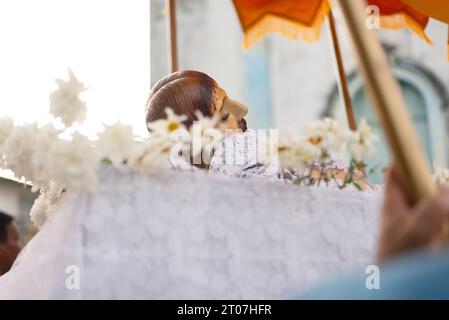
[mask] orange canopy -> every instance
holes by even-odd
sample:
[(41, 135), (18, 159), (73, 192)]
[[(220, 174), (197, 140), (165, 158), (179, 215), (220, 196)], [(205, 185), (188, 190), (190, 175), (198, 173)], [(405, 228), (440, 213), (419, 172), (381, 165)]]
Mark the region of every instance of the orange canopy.
[[(273, 32), (277, 32), (291, 39), (301, 39), (307, 42), (314, 42), (319, 39), (323, 23), (330, 8), (328, 0), (233, 0), (236, 9), (245, 35), (244, 44), (244, 48), (248, 48), (269, 33)], [(381, 28), (391, 29), (410, 28), (428, 43), (431, 43), (424, 30), (429, 20), (428, 13), (429, 11), (421, 13), (401, 0), (368, 0), (368, 4), (379, 6), (381, 17)], [(426, 0), (407, 0), (413, 2), (419, 2), (426, 3), (432, 1)], [(443, 2), (448, 0), (436, 0)], [(427, 4), (426, 9), (431, 5)]]
[[(233, 0), (237, 12), (245, 35), (244, 40), (244, 48), (246, 49), (271, 32), (277, 32), (291, 39), (301, 39), (307, 42), (314, 42), (319, 39), (323, 23), (330, 9), (328, 0)], [(380, 11), (380, 19), (381, 28), (392, 29), (409, 28), (428, 43), (432, 42), (424, 32), (430, 17), (449, 24), (449, 0), (367, 0), (368, 4), (377, 6)]]
[(329, 11), (329, 5), (327, 0), (259, 0), (233, 0), (238, 15), (245, 35), (244, 42), (244, 48), (246, 49), (271, 32), (277, 32), (291, 39), (301, 39), (307, 42), (313, 42), (318, 40), (320, 36), (322, 25)]
[(448, 37), (447, 41), (448, 45), (447, 58), (449, 62), (449, 0), (402, 0), (414, 9), (442, 22), (448, 24)]
[(380, 13), (380, 27), (387, 29), (394, 29), (409, 28), (428, 43), (431, 42), (425, 33), (424, 30), (428, 24), (429, 18), (426, 14), (419, 12), (414, 9), (401, 0), (367, 0), (368, 4), (378, 6)]
[(405, 3), (414, 9), (433, 18), (449, 24), (449, 0), (401, 0)]
[[(381, 28), (392, 29), (398, 29), (408, 27), (416, 33), (428, 43), (432, 43), (424, 31), (427, 25), (429, 18), (433, 18), (449, 24), (449, 0), (368, 0), (368, 3), (379, 7), (381, 16)], [(449, 61), (449, 47), (448, 47), (447, 58)], [(448, 33), (448, 46), (449, 46), (449, 31)]]

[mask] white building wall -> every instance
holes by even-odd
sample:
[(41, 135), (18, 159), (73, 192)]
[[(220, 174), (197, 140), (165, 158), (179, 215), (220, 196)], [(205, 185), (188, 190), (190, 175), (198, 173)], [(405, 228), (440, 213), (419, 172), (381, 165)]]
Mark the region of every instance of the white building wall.
[[(244, 101), (243, 53), (241, 49), (242, 37), (241, 29), (231, 1), (225, 0), (182, 0), (177, 2), (177, 21), (179, 64), (181, 69), (192, 69), (204, 72), (211, 76), (227, 91), (228, 95), (236, 99)], [(154, 83), (169, 72), (167, 41), (168, 36), (167, 19), (165, 12), (165, 0), (151, 0), (151, 82)]]
[(326, 95), (335, 83), (335, 75), (332, 62), (331, 52), (326, 34), (324, 34), (316, 44), (308, 44), (301, 41), (290, 41), (277, 35), (269, 37), (270, 45), (270, 62), (271, 88), (273, 115), (273, 123), (275, 127), (300, 129), (304, 127), (319, 116), (323, 109)]

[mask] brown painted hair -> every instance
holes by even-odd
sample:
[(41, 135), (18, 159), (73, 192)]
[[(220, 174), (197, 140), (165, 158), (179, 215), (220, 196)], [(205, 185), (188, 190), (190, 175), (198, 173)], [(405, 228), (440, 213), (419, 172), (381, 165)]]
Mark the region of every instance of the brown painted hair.
[(166, 76), (157, 82), (151, 90), (146, 107), (146, 123), (161, 119), (166, 118), (165, 108), (169, 107), (173, 110), (175, 114), (181, 115), (185, 115), (189, 118), (183, 123), (189, 128), (196, 119), (195, 113), (198, 109), (204, 116), (212, 116), (215, 111), (214, 100), (214, 96), (218, 88), (218, 84), (208, 75), (197, 71), (185, 70), (173, 73)]

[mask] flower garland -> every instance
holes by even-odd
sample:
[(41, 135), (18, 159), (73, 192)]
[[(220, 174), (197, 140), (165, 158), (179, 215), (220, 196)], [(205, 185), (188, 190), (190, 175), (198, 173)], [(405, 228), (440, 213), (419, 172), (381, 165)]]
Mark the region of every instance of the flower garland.
[[(360, 123), (356, 132), (341, 126), (336, 120), (329, 118), (323, 120), (317, 121), (309, 125), (306, 136), (299, 140), (295, 140), (288, 137), (284, 138), (280, 144), (278, 150), (281, 161), (283, 165), (294, 172), (293, 181), (297, 184), (314, 185), (323, 182), (327, 184), (332, 181), (336, 183), (338, 187), (342, 189), (349, 185), (353, 185), (360, 190), (364, 189), (361, 184), (365, 183), (367, 177), (366, 168), (366, 159), (374, 153), (374, 143), (377, 138), (372, 131), (364, 118)], [(348, 167), (344, 170), (339, 167), (334, 159), (339, 159), (341, 154), (350, 154), (350, 159)]]
[[(39, 126), (37, 123), (17, 125), (9, 118), (0, 118), (0, 168), (11, 170), (18, 179), (32, 183), (32, 191), (40, 193), (30, 212), (32, 221), (39, 229), (51, 215), (52, 209), (66, 189), (82, 188), (94, 191), (97, 183), (97, 167), (100, 162), (115, 165), (125, 164), (131, 168), (143, 173), (150, 173), (165, 168), (189, 167), (192, 159), (194, 164), (196, 158), (212, 157), (213, 152), (225, 135), (225, 130), (218, 116), (209, 118), (197, 113), (197, 120), (189, 130), (183, 124), (187, 117), (183, 115), (176, 115), (169, 107), (165, 110), (167, 117), (147, 124), (150, 134), (146, 139), (135, 137), (131, 126), (118, 122), (111, 125), (104, 125), (104, 130), (97, 134), (98, 140), (90, 140), (73, 128), (74, 123), (82, 124), (86, 115), (86, 103), (78, 96), (87, 89), (78, 80), (70, 69), (68, 81), (57, 79), (58, 89), (50, 94), (50, 112), (55, 119), (59, 118), (64, 125), (62, 129), (57, 128), (51, 123)], [(341, 188), (351, 185), (363, 190), (362, 182), (366, 181), (366, 160), (374, 151), (375, 136), (365, 120), (361, 120), (357, 132), (346, 129), (333, 119), (328, 118), (310, 124), (306, 136), (296, 140), (290, 136), (282, 136), (275, 148), (269, 145), (269, 150), (274, 150), (283, 167), (294, 173), (292, 181), (296, 184), (312, 185), (334, 181)], [(438, 168), (434, 178), (437, 183), (449, 185), (449, 169)], [(343, 171), (335, 162), (343, 152), (350, 155), (349, 166)]]

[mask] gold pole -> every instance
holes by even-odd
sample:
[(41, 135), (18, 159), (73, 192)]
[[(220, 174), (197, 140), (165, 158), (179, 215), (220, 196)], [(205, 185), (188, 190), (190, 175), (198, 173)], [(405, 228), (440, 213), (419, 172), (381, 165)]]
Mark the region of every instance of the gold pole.
[(416, 202), (423, 197), (432, 193), (436, 188), (431, 178), (430, 171), (422, 148), (398, 84), (390, 70), (388, 60), (375, 31), (369, 31), (365, 24), (365, 1), (343, 0), (337, 0), (345, 19), (354, 48), (359, 60), (359, 68), (364, 77), (367, 90), (384, 131), (392, 153), (396, 162), (401, 168), (405, 186), (407, 186), (410, 201)]
[(167, 0), (167, 4), (169, 16), (168, 20), (169, 34), (169, 49), (171, 68), (171, 73), (178, 71), (178, 58), (177, 41), (177, 37), (176, 14), (176, 0)]
[(356, 130), (356, 123), (352, 106), (351, 98), (349, 92), (343, 61), (341, 53), (340, 46), (335, 24), (334, 18), (331, 10), (328, 15), (329, 26), (331, 37), (332, 45), (336, 63), (338, 75), (338, 85), (339, 91), (342, 96), (345, 107), (348, 124), (350, 129), (354, 131)]

